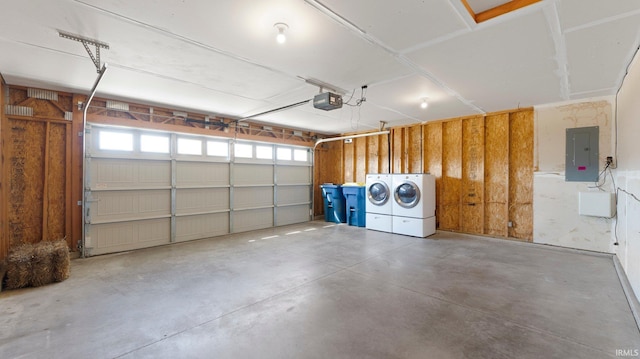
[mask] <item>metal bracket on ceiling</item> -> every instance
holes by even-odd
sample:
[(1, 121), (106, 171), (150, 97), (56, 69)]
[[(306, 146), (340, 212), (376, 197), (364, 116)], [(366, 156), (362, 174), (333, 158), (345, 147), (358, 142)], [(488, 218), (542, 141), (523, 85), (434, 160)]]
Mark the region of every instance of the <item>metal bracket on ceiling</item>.
[[(107, 43), (73, 34), (62, 31), (58, 31), (60, 37), (68, 39), (75, 41), (81, 42), (85, 48), (96, 68), (97, 73), (101, 73), (101, 68), (100, 49), (103, 48), (108, 50), (109, 46)], [(95, 56), (89, 46), (91, 45), (95, 47)]]
[(319, 88), (319, 92), (321, 93), (325, 90), (327, 90), (338, 94), (343, 95), (347, 93), (347, 91), (338, 87), (319, 80), (312, 78), (305, 78), (298, 76), (301, 80), (302, 79), (308, 84), (316, 86)]

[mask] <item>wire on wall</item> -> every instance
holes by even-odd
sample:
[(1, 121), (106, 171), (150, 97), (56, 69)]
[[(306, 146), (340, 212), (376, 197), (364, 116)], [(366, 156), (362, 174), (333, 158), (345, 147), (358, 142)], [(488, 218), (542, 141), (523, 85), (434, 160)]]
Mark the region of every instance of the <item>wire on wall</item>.
[[(588, 188), (596, 188), (601, 191), (605, 191), (604, 187), (607, 181), (607, 177), (611, 178), (612, 187), (615, 192), (615, 200), (616, 208), (618, 205), (618, 200), (620, 192), (624, 193), (629, 196), (635, 201), (640, 202), (640, 198), (633, 193), (626, 190), (616, 185), (615, 179), (612, 170), (616, 168), (611, 166), (612, 162), (611, 160), (607, 160), (607, 162), (603, 170), (599, 174), (598, 178), (594, 185)], [(619, 218), (617, 212), (613, 219), (615, 220), (614, 227), (614, 237), (615, 241), (614, 244), (615, 246), (619, 245), (618, 237), (617, 232), (618, 222)]]
[[(617, 169), (619, 161), (618, 152), (618, 114), (619, 94), (629, 73), (630, 68), (638, 54), (640, 46), (638, 46), (626, 67), (624, 75), (615, 95), (614, 133), (614, 150), (615, 166), (612, 166), (612, 161), (607, 160), (607, 163), (604, 169), (600, 173), (595, 187), (603, 191), (602, 187), (606, 183), (607, 171), (611, 178), (614, 190), (615, 190), (615, 200), (616, 208), (618, 205), (619, 194), (621, 191), (640, 203), (640, 201), (636, 195), (616, 186), (614, 177), (611, 169)], [(614, 233), (614, 238), (615, 240), (614, 245), (619, 245), (617, 232), (618, 222), (618, 216), (617, 212), (615, 216)], [(604, 175), (603, 181), (600, 185), (600, 179), (603, 173)]]
[[(606, 191), (603, 188), (607, 181), (607, 176), (611, 176), (612, 186), (612, 191), (615, 191), (616, 187), (614, 176), (612, 170), (616, 167), (612, 167), (613, 161), (613, 157), (607, 157), (606, 163), (604, 168), (599, 174), (596, 181), (594, 186), (588, 188), (596, 188), (601, 191)], [(601, 181), (602, 178), (602, 183)]]
[[(640, 203), (640, 199), (634, 194), (626, 190), (619, 187), (617, 187), (616, 190), (616, 196), (615, 194), (616, 201), (616, 205), (617, 207), (619, 192), (622, 192), (629, 196), (634, 200)], [(618, 240), (617, 231), (618, 223), (618, 219), (617, 212), (615, 218), (616, 221), (614, 227), (614, 235), (615, 241), (614, 245), (618, 245), (619, 244)]]

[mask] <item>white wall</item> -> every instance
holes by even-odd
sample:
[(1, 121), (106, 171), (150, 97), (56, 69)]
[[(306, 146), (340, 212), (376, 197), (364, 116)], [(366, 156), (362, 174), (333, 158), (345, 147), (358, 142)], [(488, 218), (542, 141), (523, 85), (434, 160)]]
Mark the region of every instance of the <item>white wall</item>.
[[(534, 242), (559, 246), (602, 252), (613, 253), (614, 249), (611, 230), (613, 220), (601, 218), (582, 216), (578, 215), (578, 192), (593, 191), (594, 182), (565, 182), (565, 140), (567, 128), (599, 126), (599, 145), (600, 169), (604, 168), (606, 157), (613, 156), (612, 135), (612, 97), (602, 98), (540, 106), (535, 108), (535, 152), (534, 193), (533, 205), (534, 209)], [(613, 187), (605, 186), (606, 190), (613, 191)]]
[[(640, 62), (640, 56), (636, 54), (619, 94), (617, 103), (618, 113), (618, 143), (617, 168), (614, 172), (617, 178), (617, 186), (640, 197)], [(619, 245), (614, 249), (617, 254), (637, 297), (640, 297), (640, 203), (627, 194), (619, 191), (618, 202), (618, 213), (617, 234)]]
[(636, 54), (617, 98), (609, 97), (535, 107), (535, 141), (534, 206), (534, 242), (593, 251), (615, 253), (619, 258), (636, 295), (640, 298), (640, 202), (631, 195), (622, 191), (618, 192), (616, 220), (581, 216), (578, 213), (578, 192), (592, 190), (593, 183), (564, 182), (565, 152), (565, 129), (577, 127), (600, 126), (599, 146), (600, 166), (602, 170), (607, 156), (613, 156), (617, 168), (613, 170), (616, 188), (609, 177), (604, 188), (608, 191), (615, 191), (617, 187), (640, 198), (640, 55)]

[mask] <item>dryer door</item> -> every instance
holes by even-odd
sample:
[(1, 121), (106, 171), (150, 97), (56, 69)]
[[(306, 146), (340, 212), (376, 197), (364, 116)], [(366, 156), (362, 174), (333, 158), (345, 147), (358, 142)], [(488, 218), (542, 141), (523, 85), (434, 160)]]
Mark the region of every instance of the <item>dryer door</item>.
[(390, 192), (388, 186), (383, 182), (375, 182), (367, 188), (367, 196), (370, 202), (375, 205), (380, 206), (384, 205), (388, 200), (390, 196)]
[(394, 197), (397, 204), (404, 208), (413, 208), (419, 203), (420, 199), (420, 191), (418, 186), (414, 183), (410, 181), (407, 181), (397, 186), (394, 193)]

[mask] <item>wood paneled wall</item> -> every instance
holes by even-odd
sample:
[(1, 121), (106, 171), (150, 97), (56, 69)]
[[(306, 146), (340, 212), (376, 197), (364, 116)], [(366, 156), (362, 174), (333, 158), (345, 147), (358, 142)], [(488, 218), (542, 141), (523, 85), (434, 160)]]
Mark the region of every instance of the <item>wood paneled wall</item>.
[[(532, 204), (533, 170), (533, 108), (426, 123), (422, 125), (392, 128), (390, 134), (354, 139), (352, 143), (340, 142), (316, 154), (316, 171), (318, 183), (364, 182), (366, 173), (430, 173), (436, 177), (437, 225), (439, 229), (460, 232), (521, 239), (531, 241), (533, 232), (533, 208)], [(322, 214), (322, 198), (316, 196), (315, 214)], [(343, 165), (341, 169), (336, 167), (340, 161)], [(390, 162), (392, 171), (388, 171)]]
[(325, 183), (330, 183), (365, 182), (367, 173), (389, 173), (390, 159), (389, 154), (390, 138), (386, 135), (377, 135), (367, 137), (353, 138), (351, 144), (341, 140), (321, 144), (317, 147), (314, 156), (314, 212), (315, 216), (323, 215), (323, 199), (318, 185)]
[(0, 76), (0, 261), (7, 256), (9, 244), (6, 238), (5, 231), (4, 231), (6, 219), (6, 206), (8, 194), (4, 171), (5, 165), (5, 149), (4, 132), (6, 127), (5, 112), (5, 100), (6, 96), (5, 89), (7, 88), (1, 73)]
[(316, 215), (323, 214), (324, 210), (323, 205), (323, 197), (319, 185), (326, 183), (343, 183), (344, 174), (343, 173), (344, 165), (342, 160), (343, 150), (343, 144), (340, 140), (321, 144), (316, 147), (314, 155), (314, 178), (313, 201), (314, 205), (313, 212)]
[[(392, 142), (393, 158), (393, 173), (422, 173), (423, 171), (422, 157), (423, 137), (422, 125), (414, 125), (414, 126), (398, 128), (394, 129), (393, 134), (391, 138)], [(401, 153), (401, 157), (397, 155)]]
[(43, 99), (43, 93), (29, 96), (26, 88), (5, 88), (5, 104), (31, 109), (32, 114), (6, 111), (3, 105), (2, 129), (1, 133), (3, 160), (2, 168), (3, 210), (2, 242), (0, 258), (5, 256), (10, 248), (19, 244), (66, 238), (69, 245), (73, 245), (71, 220), (73, 211), (78, 209), (72, 205), (71, 198), (72, 121), (67, 120), (66, 113), (72, 112), (72, 95), (63, 93), (55, 93), (56, 98)]
[(341, 140), (343, 150), (342, 161), (344, 163), (343, 170), (343, 178), (335, 183), (352, 182), (365, 182), (367, 173), (389, 173), (389, 150), (390, 142), (387, 135), (375, 135), (377, 136), (363, 137), (353, 139), (351, 143), (346, 143)]
[(485, 183), (484, 196), (484, 205), (486, 214), (484, 224), (486, 234), (505, 237), (508, 236), (508, 222), (509, 208), (509, 113), (494, 115), (485, 117), (485, 147), (488, 149), (485, 154), (485, 161), (484, 165), (485, 169), (484, 179)]
[(485, 133), (484, 120), (481, 116), (462, 120), (462, 137), (463, 141), (462, 152), (462, 168), (461, 215), (460, 228), (463, 232), (476, 233), (484, 233), (484, 175)]
[(508, 228), (510, 237), (532, 240), (533, 234), (533, 170), (534, 166), (533, 159), (533, 149), (534, 145), (533, 138), (533, 111), (529, 112), (509, 113), (509, 218), (513, 226)]

